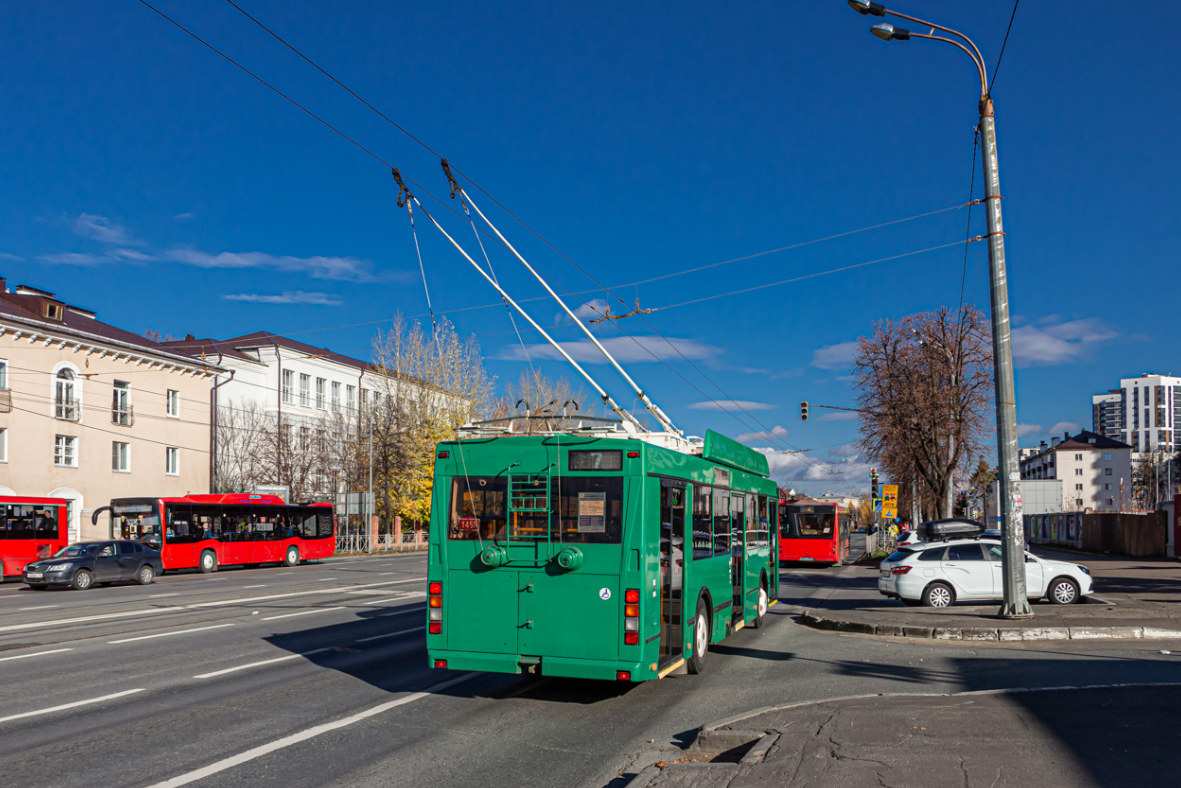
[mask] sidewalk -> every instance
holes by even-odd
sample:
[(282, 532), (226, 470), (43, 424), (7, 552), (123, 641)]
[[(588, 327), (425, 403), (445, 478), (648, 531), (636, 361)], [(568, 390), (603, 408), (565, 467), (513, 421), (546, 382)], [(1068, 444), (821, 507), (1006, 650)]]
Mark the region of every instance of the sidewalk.
[(1067, 606), (1033, 602), (1034, 619), (1017, 621), (998, 618), (999, 601), (980, 605), (956, 605), (950, 608), (911, 608), (877, 593), (877, 565), (855, 565), (842, 570), (839, 589), (825, 600), (799, 600), (800, 623), (817, 629), (882, 636), (987, 641), (1017, 641), (1116, 638), (1181, 638), (1181, 563), (1171, 559), (1136, 559), (1036, 547), (1032, 551), (1039, 556), (1088, 565), (1095, 580), (1095, 594), (1083, 603)]
[(1133, 785), (1176, 784), (1177, 705), (1181, 703), (1181, 683), (1148, 685), (942, 694), (881, 695), (840, 699), (755, 710), (703, 727), (683, 758), (643, 769), (627, 788), (775, 786), (946, 786), (950, 785), (1035, 786), (1042, 788), (1094, 788)]

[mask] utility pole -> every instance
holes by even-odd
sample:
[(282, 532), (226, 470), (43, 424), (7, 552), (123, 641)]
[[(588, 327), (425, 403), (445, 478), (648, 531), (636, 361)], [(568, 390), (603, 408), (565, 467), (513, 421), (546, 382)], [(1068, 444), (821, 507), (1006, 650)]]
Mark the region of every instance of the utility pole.
[[(982, 140), (989, 253), (989, 266), (994, 365), (995, 405), (997, 419), (998, 481), (1002, 526), (1002, 567), (1003, 603), (998, 615), (1007, 619), (1033, 618), (1033, 612), (1027, 599), (1021, 493), (1019, 485), (1016, 410), (1008, 292), (994, 110), (983, 58), (977, 46), (965, 35), (952, 29), (892, 10), (870, 0), (847, 0), (849, 6), (860, 14), (881, 17), (890, 15), (911, 21), (930, 29), (929, 33), (914, 32), (885, 23), (875, 24), (870, 30), (874, 36), (885, 41), (905, 41), (915, 38), (944, 42), (957, 47), (972, 59), (980, 78), (979, 123), (978, 130)], [(936, 30), (953, 37), (936, 35)]]

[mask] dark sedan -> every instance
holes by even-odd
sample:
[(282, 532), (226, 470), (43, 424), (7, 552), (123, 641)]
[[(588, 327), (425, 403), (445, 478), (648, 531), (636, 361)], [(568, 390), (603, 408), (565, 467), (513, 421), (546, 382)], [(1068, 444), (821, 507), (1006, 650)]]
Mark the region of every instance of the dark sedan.
[(143, 586), (152, 583), (156, 575), (163, 572), (162, 560), (159, 552), (139, 542), (120, 540), (76, 543), (64, 548), (51, 557), (26, 565), (23, 571), (23, 581), (34, 589), (44, 589), (52, 584), (67, 584), (78, 590), (86, 590), (96, 583), (105, 586), (117, 581), (134, 580)]

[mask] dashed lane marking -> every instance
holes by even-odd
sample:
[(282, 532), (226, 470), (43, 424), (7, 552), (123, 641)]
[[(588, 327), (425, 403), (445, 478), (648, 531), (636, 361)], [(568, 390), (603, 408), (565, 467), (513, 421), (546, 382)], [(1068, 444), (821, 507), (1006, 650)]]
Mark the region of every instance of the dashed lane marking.
[(275, 664), (286, 661), (298, 659), (315, 654), (325, 652), (331, 650), (328, 648), (322, 648), (300, 653), (282, 657), (259, 661), (194, 676), (193, 678), (197, 679), (210, 678), (265, 665)]
[(0, 723), (36, 716), (103, 702), (144, 691), (144, 688), (137, 688), (96, 698), (74, 702), (40, 710), (0, 717)]
[(108, 644), (118, 644), (143, 640), (180, 635), (209, 630), (234, 626), (232, 623), (223, 624), (169, 632), (160, 633), (123, 639), (108, 642)]
[(74, 650), (71, 648), (61, 648), (52, 650), (32, 653), (0, 658), (0, 662), (23, 659), (29, 658), (64, 652)]

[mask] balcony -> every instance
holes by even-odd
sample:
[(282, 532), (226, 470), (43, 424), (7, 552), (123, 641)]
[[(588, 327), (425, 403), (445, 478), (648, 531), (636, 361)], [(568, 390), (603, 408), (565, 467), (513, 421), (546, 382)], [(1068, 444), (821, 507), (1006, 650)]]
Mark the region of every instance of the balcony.
[(13, 411), (11, 390), (5, 389), (0, 389), (0, 413), (9, 413)]
[(120, 407), (112, 408), (111, 419), (112, 424), (119, 426), (123, 426), (128, 427), (133, 426), (134, 422), (133, 406)]
[(54, 403), (55, 407), (55, 411), (54, 415), (56, 419), (76, 422), (80, 420), (80, 405), (76, 399), (72, 398), (56, 397)]

